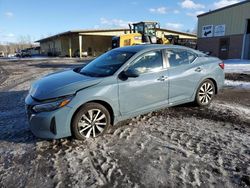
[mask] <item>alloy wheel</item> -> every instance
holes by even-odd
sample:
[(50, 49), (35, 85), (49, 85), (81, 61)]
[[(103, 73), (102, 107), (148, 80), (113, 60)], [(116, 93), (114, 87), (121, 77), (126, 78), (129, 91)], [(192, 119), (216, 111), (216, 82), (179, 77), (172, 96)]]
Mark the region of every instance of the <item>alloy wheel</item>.
[(207, 82), (204, 82), (201, 86), (198, 93), (198, 98), (200, 102), (200, 103), (204, 105), (209, 103), (211, 100), (214, 94), (214, 88), (211, 83)]
[(104, 130), (107, 125), (108, 124), (106, 115), (99, 109), (90, 109), (84, 113), (78, 122), (78, 130), (81, 135), (87, 138), (93, 137), (94, 138), (100, 135)]

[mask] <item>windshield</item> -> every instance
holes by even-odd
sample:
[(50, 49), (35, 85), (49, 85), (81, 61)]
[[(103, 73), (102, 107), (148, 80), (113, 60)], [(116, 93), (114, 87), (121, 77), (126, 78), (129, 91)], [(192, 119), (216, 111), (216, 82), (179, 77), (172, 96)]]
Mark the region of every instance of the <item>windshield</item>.
[(114, 51), (112, 50), (100, 56), (94, 60), (92, 61), (80, 70), (80, 73), (88, 76), (95, 77), (104, 77), (113, 75), (123, 64), (135, 54), (134, 52), (127, 52), (115, 50)]
[(139, 33), (143, 34), (144, 32), (144, 28), (143, 24), (137, 24), (139, 25), (134, 25), (134, 31), (135, 33)]
[(145, 23), (145, 25), (141, 23), (139, 24), (134, 24), (134, 32), (136, 33), (147, 34), (145, 35), (155, 36), (156, 34), (156, 29), (155, 31), (156, 27), (156, 24), (154, 23)]
[(154, 36), (156, 35), (155, 29), (155, 25), (153, 24), (147, 24), (145, 27), (145, 34), (146, 34)]

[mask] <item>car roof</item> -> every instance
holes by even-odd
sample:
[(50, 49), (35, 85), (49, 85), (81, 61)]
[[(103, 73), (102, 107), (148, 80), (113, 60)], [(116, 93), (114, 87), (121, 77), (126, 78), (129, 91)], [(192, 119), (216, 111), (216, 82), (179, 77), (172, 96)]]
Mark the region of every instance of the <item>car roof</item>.
[(164, 46), (163, 45), (147, 44), (143, 44), (141, 45), (125, 46), (126, 47), (117, 48), (116, 50), (122, 51), (133, 52), (139, 52), (143, 50), (148, 50), (153, 49), (151, 50), (155, 49), (164, 48)]
[(131, 52), (135, 52), (136, 53), (142, 51), (154, 50), (159, 49), (175, 48), (182, 49), (191, 49), (183, 46), (174, 45), (170, 45), (154, 44), (143, 44), (141, 45), (137, 45), (129, 46), (118, 48), (115, 49), (115, 50)]
[(188, 50), (200, 55), (204, 56), (205, 54), (201, 52), (188, 47), (178, 45), (166, 44), (168, 45), (158, 44), (141, 44), (143, 45), (138, 45), (128, 46), (124, 47), (116, 48), (113, 50), (128, 52), (138, 53), (139, 52), (146, 52), (152, 50), (170, 49), (177, 48), (175, 49), (179, 49)]

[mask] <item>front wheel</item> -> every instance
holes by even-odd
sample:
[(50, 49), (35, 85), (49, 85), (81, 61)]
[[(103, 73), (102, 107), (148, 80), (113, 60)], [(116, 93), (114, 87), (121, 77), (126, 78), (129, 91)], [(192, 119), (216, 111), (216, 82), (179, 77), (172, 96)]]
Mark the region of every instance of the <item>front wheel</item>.
[(75, 137), (78, 139), (82, 140), (90, 138), (94, 138), (104, 134), (109, 127), (111, 122), (110, 121), (110, 116), (109, 112), (103, 105), (96, 103), (88, 103), (84, 105), (83, 105), (73, 118), (72, 125), (72, 131)]
[(208, 79), (207, 79), (203, 81), (199, 86), (196, 94), (195, 103), (200, 106), (206, 106), (210, 104), (215, 94), (215, 87), (212, 81)]

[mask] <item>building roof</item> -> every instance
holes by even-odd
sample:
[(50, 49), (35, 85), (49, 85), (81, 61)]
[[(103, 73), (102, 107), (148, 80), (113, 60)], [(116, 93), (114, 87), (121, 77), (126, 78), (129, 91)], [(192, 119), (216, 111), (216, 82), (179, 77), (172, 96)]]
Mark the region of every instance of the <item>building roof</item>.
[[(44, 41), (57, 37), (65, 35), (74, 34), (84, 33), (85, 34), (91, 33), (110, 32), (117, 32), (122, 31), (127, 32), (130, 30), (127, 28), (118, 28), (116, 29), (91, 29), (87, 30), (89, 29), (83, 30), (72, 30), (56, 34), (57, 35), (50, 36), (36, 41), (34, 42), (39, 42)], [(196, 37), (196, 34), (189, 33), (176, 31), (167, 29), (163, 29), (159, 28), (161, 29), (157, 29), (155, 30), (170, 32), (172, 33), (185, 35), (189, 36)]]
[(96, 29), (92, 30), (94, 29), (77, 30), (72, 30), (60, 33), (59, 33), (55, 35), (50, 36), (36, 41), (34, 42), (39, 42), (47, 40), (52, 38), (61, 36), (71, 34), (87, 33), (102, 32), (109, 32), (124, 31), (129, 31), (129, 29), (123, 28), (119, 28), (115, 29)]
[(250, 0), (247, 0), (237, 3), (224, 7), (214, 10), (201, 14), (196, 17), (200, 17), (210, 14), (220, 11), (224, 10), (225, 9), (231, 8), (237, 6), (247, 3), (250, 3)]

